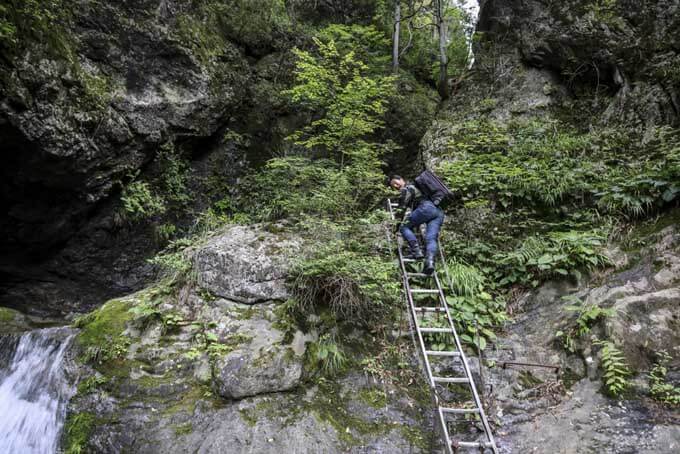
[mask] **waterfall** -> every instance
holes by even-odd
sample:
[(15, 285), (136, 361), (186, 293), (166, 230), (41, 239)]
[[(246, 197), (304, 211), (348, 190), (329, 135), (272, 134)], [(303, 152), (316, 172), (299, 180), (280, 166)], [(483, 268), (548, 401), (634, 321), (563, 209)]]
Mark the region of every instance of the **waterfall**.
[(66, 411), (66, 406), (74, 391), (64, 372), (64, 355), (74, 335), (73, 329), (65, 328), (50, 328), (27, 332), (20, 337), (4, 336), (0, 338), (0, 452), (16, 454), (52, 454), (56, 453)]

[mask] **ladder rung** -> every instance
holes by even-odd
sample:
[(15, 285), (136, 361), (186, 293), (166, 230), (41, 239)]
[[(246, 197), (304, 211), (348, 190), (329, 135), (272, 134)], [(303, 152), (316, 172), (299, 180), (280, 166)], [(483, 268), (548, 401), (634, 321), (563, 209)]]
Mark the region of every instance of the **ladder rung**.
[(457, 446), (461, 448), (491, 448), (495, 446), (491, 443), (487, 442), (472, 442), (454, 441), (453, 443)]
[(480, 413), (480, 410), (477, 408), (452, 408), (442, 407), (440, 408), (443, 413), (452, 414), (467, 414)]
[(445, 313), (444, 309), (440, 307), (414, 307), (415, 312), (438, 312)]
[(423, 273), (414, 273), (408, 272), (406, 273), (408, 277), (432, 277), (432, 275), (427, 275)]
[(401, 260), (405, 263), (412, 263), (417, 261), (417, 260), (409, 258), (404, 258)]
[(458, 351), (438, 351), (426, 350), (425, 353), (430, 356), (451, 356), (460, 357), (461, 353)]
[(438, 294), (439, 292), (439, 290), (435, 289), (410, 289), (411, 293), (416, 294)]
[(426, 328), (424, 327), (419, 330), (423, 333), (446, 333), (453, 334), (453, 332), (451, 328)]
[(435, 382), (444, 383), (469, 383), (469, 379), (462, 377), (432, 377), (432, 378)]
[(390, 206), (394, 207), (398, 207), (399, 205), (399, 203), (392, 203), (391, 201)]

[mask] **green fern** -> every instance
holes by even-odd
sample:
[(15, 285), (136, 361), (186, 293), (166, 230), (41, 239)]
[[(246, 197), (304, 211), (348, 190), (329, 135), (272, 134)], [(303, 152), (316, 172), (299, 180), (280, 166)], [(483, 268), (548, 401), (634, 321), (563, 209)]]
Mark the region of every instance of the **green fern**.
[(612, 341), (596, 341), (595, 344), (601, 346), (602, 365), (604, 372), (603, 377), (603, 381), (606, 389), (609, 394), (616, 397), (622, 394), (629, 385), (627, 378), (630, 374), (624, 355), (616, 346)]
[(456, 260), (453, 260), (448, 262), (445, 270), (447, 278), (450, 278), (450, 288), (457, 296), (474, 296), (484, 289), (485, 277), (478, 269)]
[(652, 398), (665, 404), (670, 405), (680, 405), (680, 388), (666, 381), (667, 370), (667, 366), (671, 359), (671, 357), (666, 351), (661, 351), (657, 353), (658, 360), (648, 376), (650, 380), (650, 393)]

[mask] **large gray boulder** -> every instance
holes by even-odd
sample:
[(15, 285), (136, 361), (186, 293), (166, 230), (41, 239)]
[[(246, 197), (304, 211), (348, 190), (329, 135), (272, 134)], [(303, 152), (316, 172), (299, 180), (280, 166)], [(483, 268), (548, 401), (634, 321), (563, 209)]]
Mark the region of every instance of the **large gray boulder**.
[(260, 227), (246, 226), (234, 226), (212, 239), (194, 255), (194, 261), (198, 275), (199, 284), (211, 292), (224, 298), (244, 303), (251, 304), (273, 300), (283, 300), (289, 296), (284, 282), (290, 265), (290, 259), (300, 250), (301, 244), (299, 239), (280, 233), (271, 233)]
[(270, 350), (257, 355), (250, 351), (235, 351), (223, 358), (216, 360), (214, 367), (214, 385), (218, 394), (226, 398), (236, 399), (266, 393), (285, 391), (292, 389), (299, 384), (302, 376), (302, 358), (295, 355), (290, 348), (280, 347), (274, 347)]

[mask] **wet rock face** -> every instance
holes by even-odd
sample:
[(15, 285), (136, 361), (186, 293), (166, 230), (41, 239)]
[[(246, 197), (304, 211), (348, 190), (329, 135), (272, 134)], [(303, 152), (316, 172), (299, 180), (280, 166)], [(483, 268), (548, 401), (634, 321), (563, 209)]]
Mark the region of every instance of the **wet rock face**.
[[(518, 313), (495, 350), (486, 354), (498, 362), (513, 361), (558, 365), (561, 369), (557, 376), (552, 369), (512, 366), (505, 369), (494, 367), (487, 371), (494, 389), (495, 415), (501, 423), (498, 436), (503, 452), (541, 452), (547, 445), (556, 452), (644, 452), (675, 453), (680, 445), (680, 433), (677, 429), (677, 415), (650, 400), (648, 374), (657, 359), (657, 352), (666, 351), (673, 358), (668, 367), (670, 381), (680, 370), (679, 330), (680, 310), (680, 277), (679, 230), (676, 224), (631, 240), (641, 249), (624, 252), (618, 247), (610, 253), (618, 269), (586, 282), (554, 282), (546, 284), (522, 298), (515, 307)], [(592, 343), (595, 338), (612, 340), (623, 353), (631, 372), (629, 393), (620, 400), (609, 399), (603, 394), (601, 357)], [(574, 354), (564, 348), (564, 339), (556, 335), (575, 323), (576, 314), (564, 308), (574, 303), (574, 297), (586, 304), (614, 310), (613, 314), (593, 326), (585, 336), (575, 338)]]
[(679, 1), (667, 0), (655, 2), (640, 2), (632, 0), (621, 0), (614, 2), (594, 2), (582, 0), (572, 0), (560, 2), (490, 0), (483, 2), (480, 17), (479, 30), (493, 36), (505, 46), (514, 47), (525, 64), (537, 68), (547, 69), (557, 74), (573, 89), (588, 87), (593, 92), (610, 97), (603, 121), (623, 121), (627, 124), (647, 128), (662, 124), (677, 124), (679, 120), (680, 82), (678, 70), (680, 66), (680, 54), (672, 44), (680, 40)]
[(4, 247), (28, 253), (53, 245), (68, 238), (98, 202), (110, 194), (116, 179), (136, 170), (148, 161), (159, 144), (183, 136), (211, 136), (222, 123), (225, 112), (238, 106), (243, 96), (248, 67), (235, 45), (226, 49), (224, 58), (231, 63), (234, 77), (215, 96), (214, 91), (219, 89), (209, 72), (178, 37), (177, 26), (171, 18), (156, 14), (157, 4), (148, 3), (129, 10), (121, 5), (93, 5), (75, 9), (75, 30), (71, 30), (78, 52), (78, 64), (46, 58), (36, 62), (33, 54), (28, 53), (2, 72), (11, 79), (0, 100), (0, 121), (4, 135), (10, 138), (6, 154), (9, 161), (2, 166), (2, 203), (8, 214), (0, 224)]
[[(137, 290), (150, 272), (144, 261), (155, 249), (150, 229), (120, 223), (117, 199), (123, 184), (139, 171), (146, 172), (160, 145), (170, 144), (190, 157), (211, 152), (217, 136), (239, 111), (247, 111), (249, 85), (256, 76), (241, 47), (218, 34), (219, 49), (208, 52), (196, 43), (205, 36), (190, 35), (189, 29), (201, 21), (187, 2), (156, 0), (143, 2), (69, 2), (69, 18), (62, 37), (69, 51), (47, 52), (42, 44), (28, 48), (24, 53), (0, 64), (0, 139), (3, 149), (0, 173), (0, 304), (39, 314), (60, 314), (86, 311), (114, 295)], [(233, 165), (223, 174), (226, 181), (234, 180), (242, 166)], [(243, 150), (218, 149), (219, 154), (243, 154)], [(199, 30), (207, 36), (218, 33), (204, 24)], [(245, 156), (234, 156), (230, 161), (241, 162)]]

